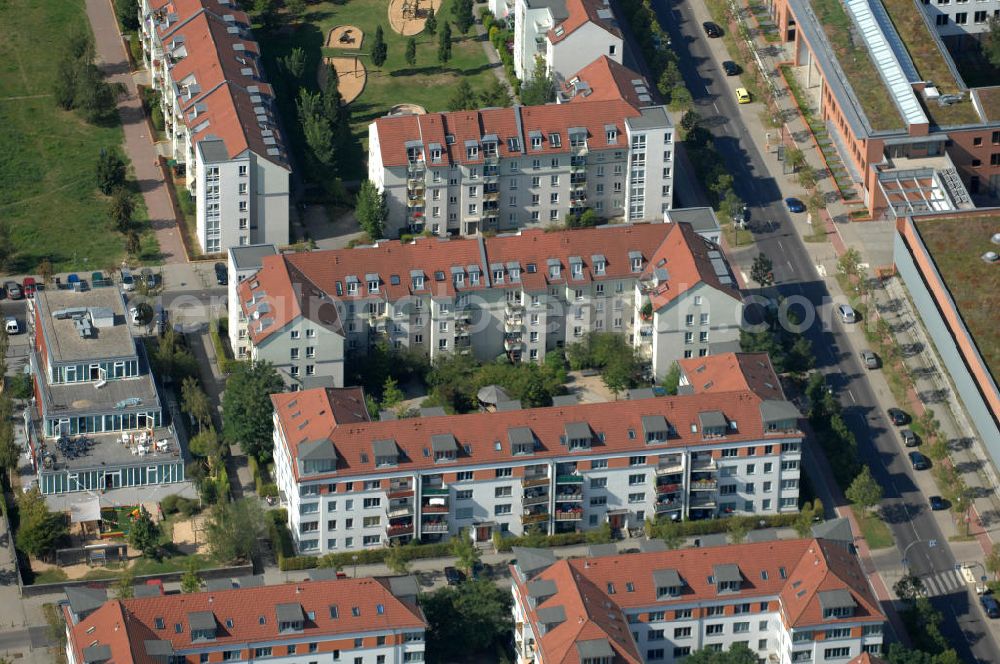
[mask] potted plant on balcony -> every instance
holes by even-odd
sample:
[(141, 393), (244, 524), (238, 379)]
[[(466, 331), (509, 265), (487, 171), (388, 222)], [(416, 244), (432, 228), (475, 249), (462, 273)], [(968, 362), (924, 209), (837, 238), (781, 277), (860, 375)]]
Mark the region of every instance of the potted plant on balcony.
[(642, 307), (640, 311), (640, 318), (644, 321), (648, 321), (652, 319), (652, 306), (651, 302), (646, 302)]

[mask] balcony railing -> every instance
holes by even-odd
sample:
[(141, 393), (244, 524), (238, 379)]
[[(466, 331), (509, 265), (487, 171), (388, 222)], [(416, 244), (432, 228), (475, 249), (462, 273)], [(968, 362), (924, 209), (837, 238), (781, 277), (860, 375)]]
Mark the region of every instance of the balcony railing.
[(715, 459), (693, 459), (691, 465), (691, 471), (714, 471), (718, 468)]
[(583, 495), (582, 490), (578, 492), (557, 493), (555, 498), (557, 502), (579, 502), (583, 500)]
[(714, 509), (716, 506), (716, 501), (713, 499), (704, 500), (694, 501), (690, 503), (689, 508), (692, 509)]
[(448, 496), (450, 491), (446, 488), (440, 487), (427, 487), (423, 487), (421, 492), (423, 496)]
[(411, 497), (414, 495), (414, 491), (412, 487), (406, 487), (392, 488), (392, 486), (386, 496), (391, 500), (396, 499), (402, 499)]
[(521, 481), (522, 487), (527, 488), (531, 487), (544, 486), (548, 485), (550, 480), (546, 475), (525, 475)]
[(718, 485), (718, 480), (697, 480), (691, 482), (690, 490), (695, 491), (713, 491), (717, 489)]
[(584, 480), (583, 476), (577, 475), (567, 474), (565, 475), (558, 475), (556, 479), (556, 484), (578, 484), (582, 485)]
[(448, 506), (444, 505), (426, 505), (421, 508), (421, 512), (424, 514), (445, 514), (449, 512)]
[(412, 535), (414, 530), (413, 524), (408, 524), (406, 525), (389, 526), (386, 531), (389, 537), (399, 537), (407, 535)]
[(421, 527), (422, 533), (427, 534), (431, 534), (448, 533), (448, 523), (436, 522), (434, 523), (424, 523)]
[(537, 513), (531, 514), (523, 515), (521, 520), (523, 525), (529, 525), (544, 522), (549, 519), (549, 513)]
[(677, 461), (658, 465), (655, 471), (657, 476), (668, 475), (683, 472), (683, 465), (681, 461)]
[(526, 507), (542, 504), (546, 504), (549, 500), (549, 497), (547, 493), (543, 493), (536, 495), (524, 496), (522, 500), (522, 505)]
[(557, 511), (555, 515), (557, 521), (578, 521), (582, 520), (583, 510), (575, 510), (573, 511)]
[(657, 494), (666, 494), (673, 493), (677, 492), (681, 490), (681, 485), (676, 483), (669, 483), (667, 484), (663, 484), (657, 485), (656, 490)]
[(390, 519), (395, 518), (399, 518), (408, 516), (412, 515), (413, 511), (413, 506), (397, 506), (390, 508), (387, 512), (387, 514)]
[(682, 501), (678, 500), (674, 500), (670, 501), (666, 501), (661, 503), (658, 502), (655, 507), (655, 510), (658, 514), (682, 509)]

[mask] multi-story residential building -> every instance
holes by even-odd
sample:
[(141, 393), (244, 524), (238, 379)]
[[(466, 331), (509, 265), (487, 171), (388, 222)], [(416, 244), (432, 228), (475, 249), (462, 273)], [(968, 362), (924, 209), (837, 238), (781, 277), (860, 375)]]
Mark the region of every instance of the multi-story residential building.
[(545, 62), (547, 72), (560, 84), (573, 74), (600, 57), (606, 56), (621, 64), (623, 49), (623, 37), (612, 10), (607, 0), (513, 0), (514, 40), (513, 52), (515, 73), (521, 81), (531, 80), (538, 58)]
[(583, 94), (571, 103), (384, 117), (369, 125), (369, 178), (386, 195), (388, 214), (385, 231), (388, 237), (428, 231), (435, 236), (466, 235), (561, 223), (569, 213), (579, 214), (590, 208), (602, 218), (654, 221), (672, 206), (675, 131), (666, 107), (652, 105), (647, 89), (637, 83), (623, 93), (606, 65), (599, 81), (600, 68), (591, 69), (592, 84), (608, 92), (592, 102)]
[(173, 432), (166, 427), (162, 404), (142, 346), (135, 341), (123, 298), (115, 288), (98, 288), (83, 292), (49, 289), (38, 291), (31, 303), (35, 342), (31, 358), (38, 420), (29, 427), (29, 447), (32, 469), (42, 494), (51, 495), (82, 491), (105, 492), (125, 487), (174, 484), (185, 481), (184, 456)]
[(231, 348), (235, 356), (245, 358), (248, 354), (247, 323), (239, 299), (239, 290), (235, 286), (250, 276), (254, 275), (262, 268), (264, 257), (278, 255), (277, 247), (268, 244), (231, 247), (228, 251), (227, 269), (228, 281), (235, 285), (227, 288), (227, 330)]
[(273, 90), (265, 80), (259, 58), (259, 47), (253, 39), (248, 16), (229, 0), (141, 0), (139, 14), (145, 63), (150, 69), (153, 87), (159, 94), (166, 132), (171, 145), (172, 159), (185, 168), (187, 189), (195, 199), (197, 211), (197, 238), (201, 251), (212, 254), (224, 252), (228, 247), (261, 243), (288, 244), (288, 202), (290, 165), (275, 115)]
[[(907, 17), (893, 14), (921, 11), (908, 3), (883, 3), (876, 0), (858, 0), (821, 7), (812, 0), (777, 0), (768, 4), (793, 59), (805, 96), (814, 102), (848, 174), (839, 187), (856, 191), (870, 214), (880, 219), (969, 210), (978, 205), (995, 206), (1000, 200), (1000, 87), (969, 88), (958, 73), (939, 36), (922, 20), (916, 30)], [(957, 3), (971, 16), (996, 2)], [(836, 41), (846, 24), (855, 36), (847, 46)], [(897, 31), (894, 25), (906, 24), (906, 31)], [(849, 54), (839, 62), (837, 52)], [(946, 6), (937, 0), (934, 8)]]
[(967, 40), (982, 40), (990, 30), (990, 20), (995, 17), (1000, 17), (1000, 0), (927, 0), (922, 0), (918, 6), (922, 9), (928, 25), (933, 25), (936, 32), (947, 43), (959, 48), (968, 45)]
[(724, 650), (742, 643), (762, 660), (776, 664), (848, 662), (849, 658), (881, 653), (885, 617), (855, 555), (842, 543), (820, 539), (798, 539), (670, 551), (664, 550), (556, 561), (547, 550), (520, 550), (512, 572), (514, 639), (518, 664), (552, 664), (558, 662), (625, 662), (635, 664), (679, 662), (701, 649)]
[(797, 426), (798, 412), (778, 390), (755, 393), (756, 379), (734, 389), (660, 398), (634, 398), (629, 400), (521, 410), (516, 408), (454, 416), (435, 415), (370, 422), (361, 388), (319, 389), (273, 395), (275, 476), (298, 550), (304, 553), (354, 550), (413, 540), (434, 541), (467, 532), (475, 541), (489, 541), (494, 533), (519, 535), (531, 529), (552, 533), (592, 529), (608, 524), (615, 530), (641, 528), (647, 518), (700, 519), (736, 514), (771, 514), (797, 511), (802, 435)]
[(410, 242), (384, 241), (369, 247), (264, 257), (262, 270), (238, 284), (231, 284), (246, 324), (245, 340), (237, 324), (235, 349), (246, 348), (248, 357), (274, 362), (294, 390), (308, 376), (333, 376), (333, 386), (342, 386), (345, 353), (362, 353), (383, 338), (396, 348), (424, 352), (432, 359), (453, 352), (473, 354), (485, 362), (505, 352), (512, 361), (543, 361), (546, 353), (583, 339), (590, 330), (625, 334), (649, 361), (652, 374), (662, 378), (675, 360), (732, 349), (738, 339), (743, 305), (719, 248), (698, 235), (686, 224), (657, 224), (606, 226), (548, 233), (535, 229), (508, 235), (459, 239), (418, 238)]
[(250, 662), (264, 659), (290, 664), (349, 661), (355, 664), (401, 664), (424, 661), (426, 620), (417, 604), (417, 582), (411, 577), (320, 580), (277, 585), (214, 590), (187, 594), (161, 594), (123, 599), (109, 599), (104, 588), (69, 588), (62, 608), (66, 624), (66, 653), (69, 664), (152, 662), (195, 664), (201, 662)]

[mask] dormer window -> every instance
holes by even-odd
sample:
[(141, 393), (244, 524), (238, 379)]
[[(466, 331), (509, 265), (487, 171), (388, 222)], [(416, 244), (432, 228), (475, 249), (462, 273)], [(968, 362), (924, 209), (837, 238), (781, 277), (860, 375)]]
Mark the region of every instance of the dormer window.
[(606, 133), (606, 140), (609, 145), (617, 143), (618, 135), (618, 131), (617, 126), (613, 125), (606, 125), (605, 129)]
[(477, 159), (479, 156), (479, 145), (467, 145), (467, 159)]
[(469, 277), (470, 275), (470, 285), (475, 286), (479, 284), (480, 280), (480, 273), (478, 269), (476, 270), (470, 270)]
[(432, 162), (440, 162), (442, 157), (442, 152), (441, 148), (433, 148), (430, 150), (430, 154)]
[(367, 280), (367, 285), (369, 293), (379, 293), (379, 280), (377, 277), (373, 279), (369, 277)]
[(510, 276), (511, 282), (520, 282), (520, 267), (516, 266), (513, 266), (508, 269)]
[(590, 450), (593, 436), (590, 426), (585, 422), (570, 422), (565, 425), (565, 443), (570, 451)]
[(188, 614), (189, 627), (192, 641), (207, 640), (214, 640), (216, 637), (216, 621), (213, 612), (209, 611), (199, 611)]
[(592, 255), (591, 258), (593, 268), (595, 275), (604, 275), (606, 271), (606, 258), (602, 255)]
[(422, 290), (424, 287), (424, 278), (421, 274), (421, 276), (415, 277), (413, 281), (413, 286), (414, 290)]
[(513, 455), (522, 455), (533, 454), (535, 447), (535, 438), (532, 430), (528, 427), (513, 427), (508, 429), (508, 437)]
[(706, 411), (699, 413), (699, 422), (701, 427), (703, 438), (708, 438), (721, 437), (727, 435), (728, 423), (724, 415), (721, 411)]
[(422, 148), (418, 146), (407, 147), (407, 156), (409, 163), (414, 164), (419, 162), (423, 160), (423, 155)]
[(350, 296), (358, 294), (359, 286), (359, 280), (355, 277), (349, 276), (346, 278), (347, 290), (347, 294)]
[(632, 272), (641, 272), (643, 264), (643, 260), (641, 252), (637, 251), (629, 251), (629, 258)]
[(278, 625), (279, 633), (293, 633), (303, 631), (305, 618), (301, 605), (297, 603), (282, 603), (275, 606), (276, 617), (276, 621)]
[(464, 285), (465, 277), (464, 273), (458, 272), (453, 275), (453, 284), (457, 287)]
[(521, 151), (520, 141), (519, 137), (511, 137), (507, 139), (507, 148), (509, 152), (513, 153), (517, 153)]
[(561, 147), (561, 135), (558, 133), (550, 133), (548, 138), (550, 143), (551, 147), (556, 148)]
[(502, 266), (501, 268), (497, 268), (493, 270), (493, 279), (494, 283), (498, 285), (503, 283), (504, 279), (504, 272)]
[(561, 265), (558, 259), (548, 259), (548, 265), (549, 277), (553, 279), (559, 279), (561, 272)]
[(455, 461), (457, 455), (458, 447), (455, 437), (451, 434), (438, 434), (432, 436), (431, 443), (431, 448), (434, 455), (434, 459), (435, 463)]
[(542, 147), (543, 137), (540, 131), (534, 131), (530, 133), (531, 146), (532, 150), (540, 150)]
[(485, 157), (495, 157), (497, 154), (497, 144), (494, 142), (484, 142), (483, 147), (483, 152)]
[(855, 610), (857, 605), (853, 597), (849, 591), (845, 589), (840, 590), (822, 591), (818, 593), (819, 602), (821, 607), (824, 620), (830, 619), (849, 618), (854, 616)]
[(742, 576), (738, 565), (734, 564), (713, 565), (713, 573), (712, 577), (718, 593), (737, 592), (741, 589), (742, 580)]
[(394, 439), (385, 439), (383, 440), (376, 440), (372, 442), (374, 459), (376, 468), (393, 467), (398, 465), (399, 449)]
[(641, 421), (645, 436), (645, 440), (647, 444), (653, 444), (666, 442), (668, 438), (670, 430), (669, 424), (663, 416), (642, 416)]

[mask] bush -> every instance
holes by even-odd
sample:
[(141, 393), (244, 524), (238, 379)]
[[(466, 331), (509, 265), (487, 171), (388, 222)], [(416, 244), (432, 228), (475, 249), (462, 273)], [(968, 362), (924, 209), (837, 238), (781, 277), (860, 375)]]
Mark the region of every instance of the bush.
[(226, 374), (231, 373), (237, 360), (232, 359), (220, 332), (220, 322), (214, 319), (210, 324), (210, 336), (216, 356), (219, 369), (221, 373)]
[(176, 495), (167, 495), (160, 503), (160, 507), (165, 515), (179, 513), (184, 516), (189, 517), (201, 510), (197, 500), (191, 499)]
[(754, 527), (771, 528), (789, 527), (793, 526), (799, 517), (798, 513), (793, 514), (757, 515), (746, 517), (737, 516), (714, 519), (675, 522), (667, 519), (662, 519), (655, 522), (647, 521), (646, 532), (649, 537), (659, 537), (662, 528), (670, 528), (672, 532), (682, 537), (697, 536), (730, 532), (733, 520), (740, 519), (750, 520), (750, 525)]
[(137, 34), (131, 34), (129, 41), (129, 48), (135, 67), (137, 68), (141, 67), (144, 61), (143, 47), (140, 39)]
[(33, 393), (33, 381), (30, 375), (20, 373), (6, 379), (4, 386), (10, 397), (18, 399), (30, 399)]

